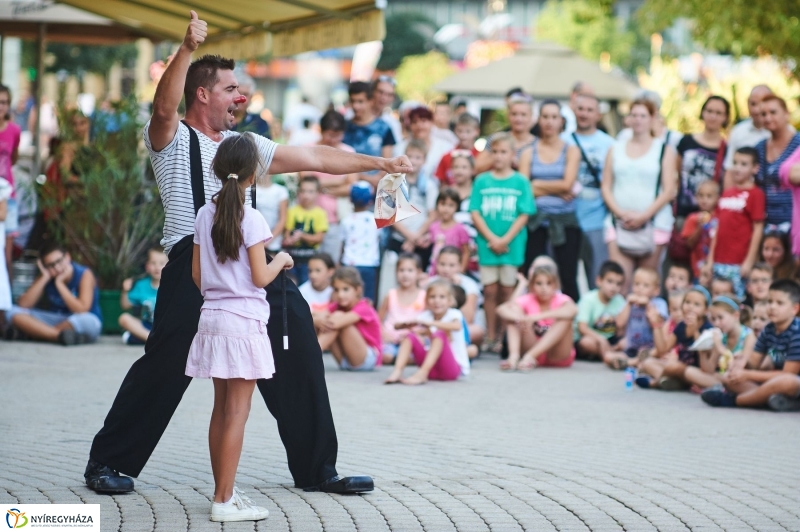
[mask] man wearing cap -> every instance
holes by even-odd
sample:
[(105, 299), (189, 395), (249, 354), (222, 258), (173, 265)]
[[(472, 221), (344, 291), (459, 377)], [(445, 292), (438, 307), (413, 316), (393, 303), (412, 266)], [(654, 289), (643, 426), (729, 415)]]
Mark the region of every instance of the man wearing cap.
[[(100, 493), (117, 493), (133, 491), (133, 480), (118, 473), (138, 477), (169, 422), (191, 380), (184, 375), (188, 351), (197, 329), (202, 299), (191, 275), (195, 212), (221, 188), (209, 169), (219, 143), (232, 133), (236, 108), (246, 100), (238, 92), (233, 60), (207, 55), (191, 63), (191, 55), (206, 38), (206, 25), (193, 10), (184, 40), (157, 87), (151, 119), (143, 130), (166, 213), (162, 244), (169, 256), (158, 297), (153, 329), (141, 357), (129, 370), (99, 433), (95, 436), (84, 476), (88, 487)], [(337, 440), (324, 377), (324, 369), (309, 309), (294, 284), (283, 277), (267, 286), (267, 298), (277, 318), (267, 323), (277, 372), (272, 379), (258, 381), (258, 387), (278, 425), (295, 486), (310, 491), (353, 493), (373, 490), (371, 477), (339, 477), (336, 470)], [(266, 172), (273, 174), (312, 170), (336, 174), (371, 171), (408, 172), (411, 165), (406, 157), (388, 159), (348, 153), (324, 146), (306, 147), (280, 146), (262, 136), (255, 136)], [(183, 95), (187, 111), (181, 123), (177, 110)], [(288, 350), (283, 337), (288, 335)]]

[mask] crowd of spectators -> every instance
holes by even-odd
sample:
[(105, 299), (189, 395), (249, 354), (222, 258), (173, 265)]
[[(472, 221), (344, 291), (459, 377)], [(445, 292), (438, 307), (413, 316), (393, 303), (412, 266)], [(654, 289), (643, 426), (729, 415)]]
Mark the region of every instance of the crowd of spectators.
[[(257, 180), (257, 206), (275, 235), (268, 249), (288, 251), (295, 262), (292, 272), (312, 310), (321, 348), (332, 353), (343, 369), (362, 371), (393, 363), (387, 383), (421, 384), (429, 379), (452, 380), (468, 374), (475, 356), (497, 354), (503, 371), (531, 371), (541, 367), (569, 368), (576, 358), (603, 361), (610, 369), (636, 372), (635, 384), (645, 389), (695, 391), (713, 406), (769, 406), (776, 410), (800, 410), (800, 287), (797, 283), (800, 238), (800, 137), (790, 123), (786, 102), (761, 84), (747, 98), (750, 118), (732, 126), (730, 104), (723, 96), (711, 95), (701, 109), (702, 131), (675, 132), (666, 128), (658, 95), (647, 90), (631, 103), (624, 127), (615, 138), (603, 131), (600, 102), (588, 85), (577, 83), (567, 105), (550, 99), (537, 103), (521, 89), (510, 89), (506, 99), (509, 130), (491, 134), (479, 150), (480, 123), (463, 105), (403, 103), (394, 115), (395, 82), (383, 75), (372, 82), (350, 83), (348, 112), (320, 112), (313, 143), (375, 156), (407, 155), (415, 169), (406, 175), (410, 201), (421, 213), (380, 231), (375, 226), (370, 207), (380, 175), (373, 173), (338, 176), (309, 172), (300, 175), (296, 198), (268, 175)], [(11, 334), (75, 344), (97, 334), (87, 325), (94, 310), (87, 276), (60, 247), (40, 259), (41, 277), (7, 314)], [(133, 304), (132, 294), (155, 292), (165, 257), (154, 249), (149, 256), (146, 281), (127, 280), (122, 303)], [(68, 317), (61, 323), (48, 316), (34, 327), (31, 306), (39, 296), (62, 297)], [(146, 341), (148, 320), (125, 315), (120, 322), (130, 333), (127, 341)], [(236, 115), (240, 127), (268, 136), (270, 128), (245, 114)], [(0, 189), (0, 220), (9, 209), (7, 187)], [(58, 285), (77, 286), (74, 305)], [(417, 365), (413, 375), (403, 376), (407, 366)]]

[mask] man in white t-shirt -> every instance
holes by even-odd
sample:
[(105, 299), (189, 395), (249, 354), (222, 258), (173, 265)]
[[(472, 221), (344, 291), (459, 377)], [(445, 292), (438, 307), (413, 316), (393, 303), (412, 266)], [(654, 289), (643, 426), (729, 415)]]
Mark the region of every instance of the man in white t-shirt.
[[(184, 375), (189, 348), (196, 331), (203, 299), (191, 277), (195, 212), (221, 188), (220, 182), (211, 175), (211, 162), (221, 141), (236, 132), (229, 131), (234, 123), (233, 112), (245, 99), (238, 93), (233, 61), (216, 56), (205, 56), (192, 63), (191, 54), (205, 40), (207, 25), (191, 10), (191, 20), (183, 42), (162, 77), (154, 98), (153, 115), (144, 132), (165, 210), (163, 244), (170, 258), (163, 271), (153, 329), (142, 356), (129, 370), (101, 429), (94, 439), (84, 477), (89, 488), (100, 493), (132, 492), (134, 481), (118, 472), (137, 477), (148, 460), (191, 380)], [(310, 313), (295, 285), (284, 278), (267, 286), (267, 298), (277, 319), (267, 322), (277, 373), (272, 379), (258, 381), (258, 387), (278, 423), (295, 486), (310, 491), (353, 493), (373, 490), (371, 477), (339, 477), (336, 471), (337, 440), (325, 384), (324, 369)], [(407, 157), (387, 159), (350, 153), (323, 146), (307, 147), (280, 146), (263, 137), (254, 136), (264, 164), (263, 171), (275, 174), (310, 170), (338, 174), (379, 170), (389, 173), (406, 173), (412, 169)], [(177, 110), (183, 96), (186, 104), (185, 120), (181, 123)]]

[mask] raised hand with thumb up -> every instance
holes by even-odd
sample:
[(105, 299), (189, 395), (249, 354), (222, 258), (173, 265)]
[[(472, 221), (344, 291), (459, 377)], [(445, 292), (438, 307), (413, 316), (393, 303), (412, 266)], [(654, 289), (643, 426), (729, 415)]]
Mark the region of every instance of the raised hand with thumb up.
[(194, 51), (203, 43), (207, 35), (207, 23), (204, 21), (199, 19), (197, 13), (191, 9), (190, 14), (191, 18), (183, 43), (189, 50)]

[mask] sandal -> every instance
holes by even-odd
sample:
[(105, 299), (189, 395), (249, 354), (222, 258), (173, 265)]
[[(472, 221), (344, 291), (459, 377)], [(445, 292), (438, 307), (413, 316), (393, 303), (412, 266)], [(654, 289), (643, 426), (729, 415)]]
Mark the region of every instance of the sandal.
[(520, 360), (517, 356), (515, 361), (510, 355), (509, 358), (500, 361), (500, 369), (503, 371), (515, 371), (518, 367)]
[(524, 373), (528, 373), (537, 367), (537, 362), (532, 359), (527, 357), (523, 357), (521, 361), (517, 365), (517, 370)]
[(616, 370), (622, 370), (626, 369), (629, 365), (629, 363), (627, 359), (617, 358), (615, 358), (612, 363), (612, 368)]

